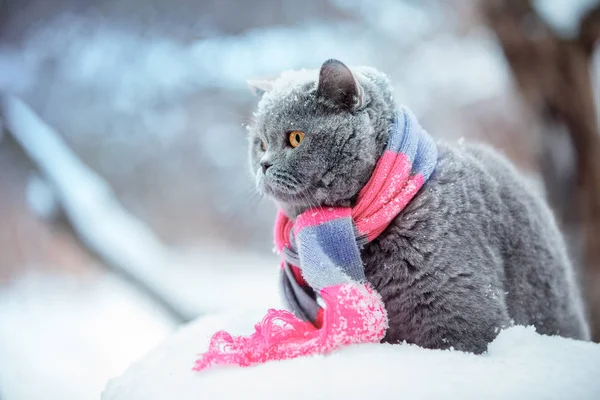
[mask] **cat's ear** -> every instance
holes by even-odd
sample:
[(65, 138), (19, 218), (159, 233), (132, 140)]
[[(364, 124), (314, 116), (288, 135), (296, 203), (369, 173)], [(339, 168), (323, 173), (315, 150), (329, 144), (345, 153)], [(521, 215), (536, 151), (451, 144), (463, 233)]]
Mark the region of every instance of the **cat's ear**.
[(273, 86), (273, 80), (259, 79), (254, 79), (250, 80), (247, 80), (247, 84), (253, 95), (261, 97), (265, 93), (271, 91)]
[(360, 108), (363, 104), (363, 91), (362, 87), (350, 69), (340, 61), (335, 59), (329, 59), (323, 63), (320, 70), (317, 94), (332, 101), (342, 107), (349, 110), (354, 110)]

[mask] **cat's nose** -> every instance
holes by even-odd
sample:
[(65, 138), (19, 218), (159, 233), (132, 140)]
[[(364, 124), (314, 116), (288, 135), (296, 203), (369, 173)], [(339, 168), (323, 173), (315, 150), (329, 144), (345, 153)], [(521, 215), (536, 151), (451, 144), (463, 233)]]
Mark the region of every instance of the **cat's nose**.
[(263, 161), (261, 162), (261, 166), (264, 174), (265, 173), (266, 173), (268, 169), (272, 166), (272, 163), (271, 163), (267, 161)]

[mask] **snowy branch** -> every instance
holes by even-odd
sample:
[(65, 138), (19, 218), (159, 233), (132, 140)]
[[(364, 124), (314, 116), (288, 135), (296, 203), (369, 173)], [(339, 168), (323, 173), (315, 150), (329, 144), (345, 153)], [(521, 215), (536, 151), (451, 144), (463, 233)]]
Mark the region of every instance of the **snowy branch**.
[(165, 288), (163, 267), (168, 264), (170, 257), (168, 252), (149, 229), (139, 220), (126, 211), (116, 199), (111, 189), (106, 182), (83, 163), (68, 147), (57, 133), (43, 121), (26, 105), (15, 96), (5, 95), (0, 100), (0, 113), (3, 117), (6, 129), (48, 180), (56, 194), (62, 207), (70, 222), (82, 241), (110, 265), (133, 278), (159, 299), (176, 315), (183, 321), (196, 317), (198, 313), (185, 308), (183, 300), (177, 297), (172, 291)]

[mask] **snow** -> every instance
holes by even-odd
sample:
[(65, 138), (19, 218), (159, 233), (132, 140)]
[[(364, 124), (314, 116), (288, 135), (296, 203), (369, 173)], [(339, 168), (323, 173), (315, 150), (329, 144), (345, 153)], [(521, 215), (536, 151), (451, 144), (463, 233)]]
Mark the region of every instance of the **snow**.
[[(11, 400), (47, 399), (52, 400), (96, 400), (109, 379), (124, 372), (127, 367), (165, 339), (175, 329), (177, 322), (150, 298), (116, 275), (76, 277), (69, 278), (62, 274), (39, 274), (26, 275), (10, 285), (0, 286), (0, 398)], [(241, 253), (227, 254), (220, 250), (213, 249), (194, 253), (181, 254), (171, 259), (171, 263), (163, 267), (170, 270), (161, 274), (166, 291), (169, 287), (197, 313), (207, 314), (246, 307), (281, 307), (277, 283), (279, 265), (275, 256), (266, 260), (258, 257)]]
[(29, 274), (0, 289), (0, 390), (2, 399), (95, 400), (109, 378), (122, 373), (132, 361), (140, 357), (167, 337), (176, 326), (173, 320), (127, 283), (110, 274), (103, 276), (91, 276), (68, 279), (58, 274)]
[(248, 334), (264, 312), (243, 312), (239, 311), (200, 319), (182, 328), (170, 338), (128, 369), (123, 375), (109, 381), (101, 400), (205, 399), (232, 398), (257, 399), (273, 398), (300, 399), (315, 398), (348, 400), (369, 398), (382, 399), (511, 399), (515, 398), (538, 399), (600, 399), (600, 344), (540, 335), (531, 327), (513, 327), (501, 332), (490, 346), (487, 354), (479, 356), (455, 351), (429, 350), (406, 344), (396, 345), (365, 344), (345, 348), (326, 356), (310, 357), (271, 363), (249, 368), (223, 367), (200, 373), (191, 371), (197, 354), (206, 349), (209, 336), (221, 328), (233, 333)]

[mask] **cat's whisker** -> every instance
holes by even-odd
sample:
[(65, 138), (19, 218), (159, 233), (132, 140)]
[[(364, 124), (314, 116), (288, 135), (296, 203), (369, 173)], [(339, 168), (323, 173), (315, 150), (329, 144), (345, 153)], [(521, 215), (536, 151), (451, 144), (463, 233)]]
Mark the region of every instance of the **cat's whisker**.
[(301, 197), (303, 198), (303, 202), (304, 202), (311, 208), (313, 208), (317, 205), (313, 203), (310, 199), (307, 193), (309, 192), (304, 192), (306, 193), (301, 193)]
[(308, 197), (312, 198), (311, 207), (316, 207), (320, 209), (322, 208), (321, 204), (319, 202), (316, 197), (313, 193), (309, 191), (310, 192), (306, 192)]
[[(315, 207), (321, 210), (322, 210), (323, 206), (321, 202), (319, 202), (314, 192), (312, 191), (308, 191), (310, 192), (307, 192), (312, 198), (314, 201), (314, 205), (311, 207)], [(315, 184), (310, 183), (310, 187), (315, 190), (315, 191), (319, 189)]]

